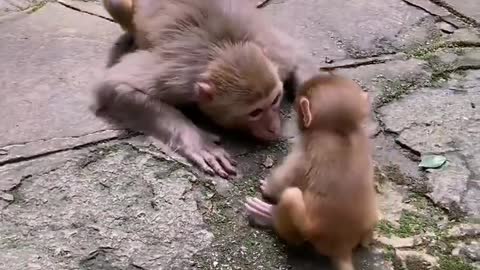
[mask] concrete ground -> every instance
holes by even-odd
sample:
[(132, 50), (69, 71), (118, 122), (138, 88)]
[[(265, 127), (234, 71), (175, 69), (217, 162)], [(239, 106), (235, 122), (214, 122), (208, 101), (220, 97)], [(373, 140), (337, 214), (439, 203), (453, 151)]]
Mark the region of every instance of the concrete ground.
[[(287, 152), (289, 140), (271, 146), (255, 145), (226, 137), (224, 141), (240, 163), (241, 176), (231, 182), (205, 176), (179, 158), (169, 154), (156, 141), (116, 130), (94, 117), (89, 111), (91, 85), (104, 69), (109, 49), (122, 31), (110, 19), (98, 2), (67, 0), (47, 2), (43, 0), (5, 0), (0, 2), (0, 179), (0, 269), (116, 269), (331, 269), (326, 259), (316, 255), (308, 247), (288, 248), (270, 232), (250, 227), (244, 217), (243, 204), (245, 196), (258, 194), (259, 182)], [(275, 24), (303, 42), (319, 66), (337, 66), (341, 72), (355, 79), (371, 93), (376, 115), (371, 124), (375, 147), (377, 186), (383, 215), (373, 247), (356, 252), (357, 269), (464, 270), (480, 268), (480, 34), (480, 5), (477, 0), (301, 0), (273, 0), (263, 9)], [(429, 155), (448, 159), (440, 168), (420, 169), (419, 162)], [(285, 135), (295, 136), (289, 111), (285, 110)]]

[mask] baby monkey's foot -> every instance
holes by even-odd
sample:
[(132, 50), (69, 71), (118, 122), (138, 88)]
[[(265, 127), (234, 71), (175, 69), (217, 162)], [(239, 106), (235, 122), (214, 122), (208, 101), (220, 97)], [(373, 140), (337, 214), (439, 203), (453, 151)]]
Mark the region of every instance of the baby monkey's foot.
[(249, 218), (255, 225), (267, 227), (271, 227), (273, 223), (272, 214), (272, 210), (274, 206), (261, 200), (257, 198), (248, 197), (245, 204), (247, 215)]
[(260, 180), (260, 187), (261, 193), (264, 199), (270, 202), (275, 204), (277, 201), (276, 195), (275, 197), (274, 195), (275, 193), (270, 189), (272, 189), (271, 184), (268, 183), (268, 180)]

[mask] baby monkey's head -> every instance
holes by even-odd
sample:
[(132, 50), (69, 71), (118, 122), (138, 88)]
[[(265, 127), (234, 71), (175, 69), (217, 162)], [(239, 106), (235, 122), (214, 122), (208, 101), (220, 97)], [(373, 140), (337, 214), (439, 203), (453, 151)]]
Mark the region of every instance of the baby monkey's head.
[(329, 73), (316, 75), (304, 83), (300, 88), (296, 100), (296, 108), (298, 115), (298, 122), (300, 130), (326, 130), (347, 133), (362, 127), (370, 112), (370, 108), (367, 93), (363, 91), (357, 83), (350, 79)]

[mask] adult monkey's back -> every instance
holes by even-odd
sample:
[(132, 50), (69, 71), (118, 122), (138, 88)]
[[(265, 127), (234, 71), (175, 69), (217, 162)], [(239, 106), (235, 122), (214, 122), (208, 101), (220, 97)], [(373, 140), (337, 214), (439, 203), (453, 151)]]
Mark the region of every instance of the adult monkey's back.
[(209, 173), (216, 173), (223, 177), (235, 174), (234, 162), (222, 148), (181, 113), (176, 107), (180, 105), (196, 104), (204, 114), (223, 127), (245, 131), (262, 140), (274, 140), (280, 137), (280, 122), (279, 105), (283, 95), (283, 82), (294, 74), (296, 67), (294, 51), (287, 39), (265, 22), (254, 6), (242, 0), (104, 0), (107, 9), (126, 31), (133, 33), (138, 50), (123, 56), (118, 63), (107, 70), (106, 76), (97, 86), (97, 115), (130, 128), (145, 132), (163, 141)]

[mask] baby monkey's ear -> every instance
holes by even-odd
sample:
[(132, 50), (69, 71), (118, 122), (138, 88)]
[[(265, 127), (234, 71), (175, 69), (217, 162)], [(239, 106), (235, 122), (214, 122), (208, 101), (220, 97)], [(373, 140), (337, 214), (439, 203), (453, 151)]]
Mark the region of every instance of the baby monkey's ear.
[(308, 99), (305, 97), (301, 97), (299, 101), (299, 105), (302, 119), (303, 119), (303, 124), (305, 128), (308, 128), (310, 125), (312, 120), (312, 116), (310, 107), (310, 103)]

